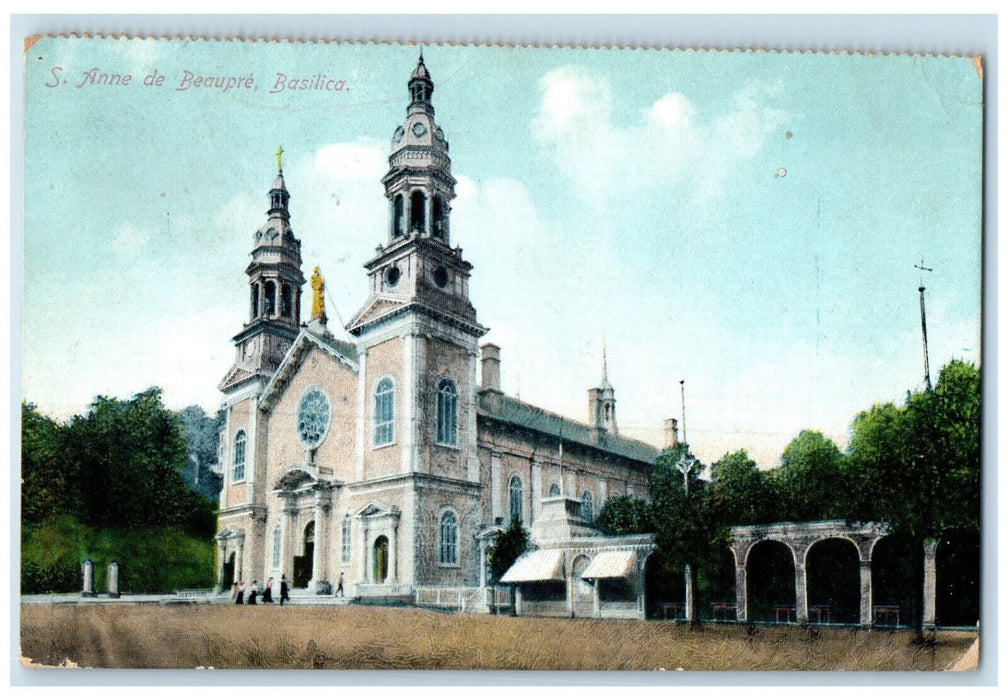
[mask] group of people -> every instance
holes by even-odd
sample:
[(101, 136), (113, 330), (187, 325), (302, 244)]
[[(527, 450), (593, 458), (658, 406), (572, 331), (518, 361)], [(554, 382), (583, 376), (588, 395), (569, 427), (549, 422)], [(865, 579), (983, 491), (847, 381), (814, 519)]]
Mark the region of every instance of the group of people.
[[(272, 590), (274, 578), (270, 577), (266, 582), (264, 587), (260, 593), (258, 581), (254, 580), (249, 588), (247, 600), (245, 595), (246, 591), (244, 581), (233, 582), (231, 598), (234, 603), (240, 605), (256, 605), (260, 601), (265, 604), (274, 602)], [(282, 607), (285, 601), (290, 601), (289, 588), (286, 576), (282, 574), (280, 584), (280, 598), (279, 603)], [(344, 596), (344, 575), (342, 571), (339, 575), (337, 588), (335, 595)]]
[[(256, 605), (259, 601), (261, 593), (261, 603), (274, 603), (272, 590), (274, 578), (270, 577), (266, 582), (264, 587), (260, 593), (258, 581), (254, 580), (249, 588), (247, 600), (245, 594), (245, 586), (244, 581), (235, 582), (232, 588), (231, 599), (236, 604)], [(280, 605), (289, 600), (289, 587), (285, 575), (282, 574), (280, 584)]]

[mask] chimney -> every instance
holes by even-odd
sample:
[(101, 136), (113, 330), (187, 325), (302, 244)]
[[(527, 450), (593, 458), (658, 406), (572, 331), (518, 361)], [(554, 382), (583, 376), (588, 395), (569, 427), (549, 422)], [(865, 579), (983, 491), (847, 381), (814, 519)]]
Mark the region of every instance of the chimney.
[(500, 384), (500, 348), (492, 343), (488, 343), (481, 346), (482, 358), (481, 383), (482, 389), (487, 390), (501, 391)]
[(664, 420), (665, 449), (670, 449), (679, 444), (678, 429), (678, 422), (676, 418), (669, 418)]

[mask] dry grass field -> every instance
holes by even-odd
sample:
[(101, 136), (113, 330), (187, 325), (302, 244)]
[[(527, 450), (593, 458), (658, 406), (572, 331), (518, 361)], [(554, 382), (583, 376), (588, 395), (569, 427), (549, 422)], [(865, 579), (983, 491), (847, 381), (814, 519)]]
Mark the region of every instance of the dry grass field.
[(69, 660), (82, 667), (115, 668), (369, 669), (590, 670), (946, 670), (962, 656), (977, 637), (971, 632), (941, 631), (932, 644), (919, 643), (910, 631), (866, 631), (838, 628), (804, 629), (793, 627), (746, 629), (740, 626), (709, 626), (695, 631), (671, 622), (545, 619), (444, 614), (409, 608), (342, 607), (332, 608), (124, 605), (30, 605), (21, 607), (21, 653), (27, 660), (53, 666)]

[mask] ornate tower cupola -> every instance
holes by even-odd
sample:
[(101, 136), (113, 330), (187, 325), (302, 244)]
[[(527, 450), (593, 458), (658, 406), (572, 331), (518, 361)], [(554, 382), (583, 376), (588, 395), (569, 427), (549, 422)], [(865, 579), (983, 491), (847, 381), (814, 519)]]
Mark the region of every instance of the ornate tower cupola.
[(613, 435), (619, 435), (615, 415), (615, 392), (607, 377), (607, 362), (605, 345), (603, 345), (602, 381), (600, 387), (589, 389), (589, 422), (599, 430), (607, 432)]
[(394, 131), (389, 158), (389, 169), (382, 180), (389, 203), (389, 223), (386, 244), (378, 246), (376, 256), (364, 266), (369, 271), (371, 296), (364, 308), (346, 327), (357, 336), (374, 320), (380, 307), (390, 312), (389, 305), (418, 304), (425, 312), (447, 317), (478, 336), (486, 331), (476, 323), (476, 315), (468, 297), (468, 282), (472, 265), (462, 258), (461, 248), (451, 248), (450, 203), (455, 196), (448, 142), (442, 130), (434, 120), (434, 107), (431, 100), (435, 85), (421, 55), (408, 81), (409, 97), (406, 118)]
[(281, 157), (283, 152), (281, 147), (277, 152), (277, 174), (268, 193), (269, 203), (266, 222), (254, 233), (251, 260), (245, 271), (249, 285), (249, 319), (242, 331), (233, 338), (237, 349), (235, 365), (221, 384), (222, 390), (252, 375), (268, 376), (273, 372), (297, 335), (300, 325), (300, 302), (301, 290), (305, 280), (301, 271), (301, 243), (295, 236), (290, 224), (289, 202), (290, 196), (284, 180)]

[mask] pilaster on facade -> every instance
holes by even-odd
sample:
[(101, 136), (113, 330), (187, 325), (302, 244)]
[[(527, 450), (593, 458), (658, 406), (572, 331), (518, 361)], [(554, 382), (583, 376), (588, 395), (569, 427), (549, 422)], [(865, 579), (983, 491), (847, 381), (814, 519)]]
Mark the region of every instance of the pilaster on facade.
[(366, 421), (369, 400), (367, 384), (367, 365), (368, 357), (367, 348), (361, 343), (358, 348), (359, 368), (357, 398), (354, 453), (355, 465), (355, 477), (358, 482), (364, 479), (364, 466), (366, 449), (370, 441)]

